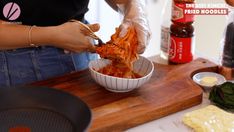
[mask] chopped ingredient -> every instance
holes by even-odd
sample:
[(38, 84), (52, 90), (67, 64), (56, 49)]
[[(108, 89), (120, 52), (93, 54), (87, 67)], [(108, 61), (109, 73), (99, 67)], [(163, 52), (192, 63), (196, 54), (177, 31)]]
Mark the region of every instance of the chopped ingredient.
[(110, 59), (113, 62), (110, 64), (103, 68), (98, 70), (98, 72), (108, 75), (117, 77), (126, 78), (139, 78), (140, 76), (133, 72), (133, 62), (137, 60), (138, 59), (137, 48), (138, 43), (137, 38), (136, 32), (134, 28), (129, 26), (127, 34), (123, 37), (119, 37), (120, 30), (121, 29), (117, 28), (115, 34), (111, 35), (111, 40), (105, 44), (97, 48), (96, 51), (101, 57), (102, 58)]
[(215, 77), (209, 76), (211, 77), (204, 77), (202, 78), (200, 83), (205, 86), (213, 86), (217, 84), (218, 80), (216, 77)]

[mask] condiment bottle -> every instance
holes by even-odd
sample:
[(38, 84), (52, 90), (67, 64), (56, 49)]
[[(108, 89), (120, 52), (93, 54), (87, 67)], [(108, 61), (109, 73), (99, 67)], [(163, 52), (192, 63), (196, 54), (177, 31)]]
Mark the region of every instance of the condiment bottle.
[(234, 79), (234, 22), (230, 22), (232, 23), (229, 23), (227, 27), (225, 36), (224, 43), (222, 58), (222, 68), (220, 69), (220, 73), (224, 75), (228, 80)]
[(196, 2), (193, 2), (196, 0), (173, 0), (172, 9), (172, 22), (175, 23), (183, 23), (192, 24), (194, 21), (194, 17), (195, 19), (194, 15), (190, 14), (186, 14), (183, 12), (187, 9), (193, 9), (193, 7), (191, 6), (187, 7), (188, 5), (192, 5)]
[(194, 15), (190, 15), (184, 14), (184, 10), (186, 9), (186, 4), (194, 4), (194, 0), (175, 0), (173, 1), (172, 18), (172, 24), (170, 27), (170, 38), (171, 42), (170, 43), (169, 58), (169, 62), (170, 64), (174, 64), (187, 63), (193, 60), (193, 48), (192, 50), (193, 44), (194, 28), (192, 24), (193, 24), (194, 20)]
[(227, 80), (233, 80), (234, 78), (234, 8), (231, 1), (227, 0), (226, 2), (231, 5), (229, 6), (228, 7), (230, 12), (229, 12), (227, 21), (227, 25), (225, 30), (224, 35), (221, 42), (222, 47), (221, 54), (221, 66), (219, 68), (219, 73), (223, 75), (224, 75)]
[(170, 33), (171, 17), (171, 12), (172, 4), (172, 0), (166, 0), (165, 3), (164, 7), (162, 11), (162, 16), (163, 20), (162, 18), (161, 29), (161, 35), (160, 52), (160, 57), (165, 60), (167, 61), (169, 56), (169, 52), (170, 40)]

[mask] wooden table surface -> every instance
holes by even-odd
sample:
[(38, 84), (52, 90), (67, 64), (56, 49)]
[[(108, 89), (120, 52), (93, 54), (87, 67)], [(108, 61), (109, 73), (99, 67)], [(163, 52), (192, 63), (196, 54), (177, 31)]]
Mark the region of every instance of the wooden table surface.
[(217, 66), (213, 63), (201, 58), (193, 61), (193, 62), (181, 65), (167, 65), (155, 64), (155, 70), (152, 77), (149, 82), (144, 85), (138, 89), (131, 92), (125, 93), (113, 93), (106, 90), (102, 87), (96, 84), (91, 77), (89, 71), (87, 70), (70, 74), (60, 77), (58, 77), (44, 81), (38, 82), (32, 85), (43, 86), (47, 86), (63, 90), (81, 98), (85, 102), (86, 102), (91, 109), (93, 114), (92, 123), (88, 131), (121, 131), (165, 116), (185, 109), (201, 103), (202, 99), (202, 89), (193, 82), (191, 78), (192, 75), (199, 71), (217, 71)]

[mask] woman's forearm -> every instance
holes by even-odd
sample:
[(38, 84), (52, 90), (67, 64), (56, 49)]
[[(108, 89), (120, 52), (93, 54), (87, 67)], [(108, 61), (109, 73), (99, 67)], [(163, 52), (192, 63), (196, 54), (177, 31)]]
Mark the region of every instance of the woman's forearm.
[(0, 50), (13, 49), (19, 48), (30, 47), (30, 42), (38, 46), (40, 46), (44, 44), (54, 43), (54, 34), (53, 27), (33, 27), (30, 32), (30, 28), (32, 26), (27, 26), (23, 25), (13, 24), (6, 22), (0, 20)]
[[(79, 23), (80, 22), (73, 21), (75, 22), (67, 22), (63, 24), (55, 26), (42, 27), (28, 26), (24, 25), (10, 24), (6, 22), (0, 20), (0, 50), (23, 48), (33, 46), (53, 46), (59, 48), (65, 49), (69, 51), (75, 52), (94, 51), (95, 49), (87, 35), (82, 32), (83, 28)], [(97, 24), (89, 24), (91, 25), (86, 25), (90, 28), (95, 32), (99, 30), (99, 25)]]
[(105, 0), (106, 2), (106, 4), (107, 2), (109, 6), (116, 11), (118, 11), (117, 3), (118, 4), (125, 4), (131, 1), (132, 0)]

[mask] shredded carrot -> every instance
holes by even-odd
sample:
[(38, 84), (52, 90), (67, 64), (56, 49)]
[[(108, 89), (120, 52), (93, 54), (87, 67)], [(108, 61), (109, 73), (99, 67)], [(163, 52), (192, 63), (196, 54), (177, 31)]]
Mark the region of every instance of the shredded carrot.
[(110, 59), (112, 62), (111, 64), (97, 71), (99, 72), (107, 75), (124, 78), (138, 78), (141, 76), (133, 72), (133, 62), (137, 60), (138, 59), (137, 48), (138, 43), (135, 29), (133, 27), (129, 27), (127, 33), (124, 37), (119, 37), (120, 29), (118, 28), (116, 28), (116, 33), (111, 36), (111, 40), (109, 41), (105, 44), (100, 47), (97, 48), (96, 51), (101, 57), (102, 58)]

